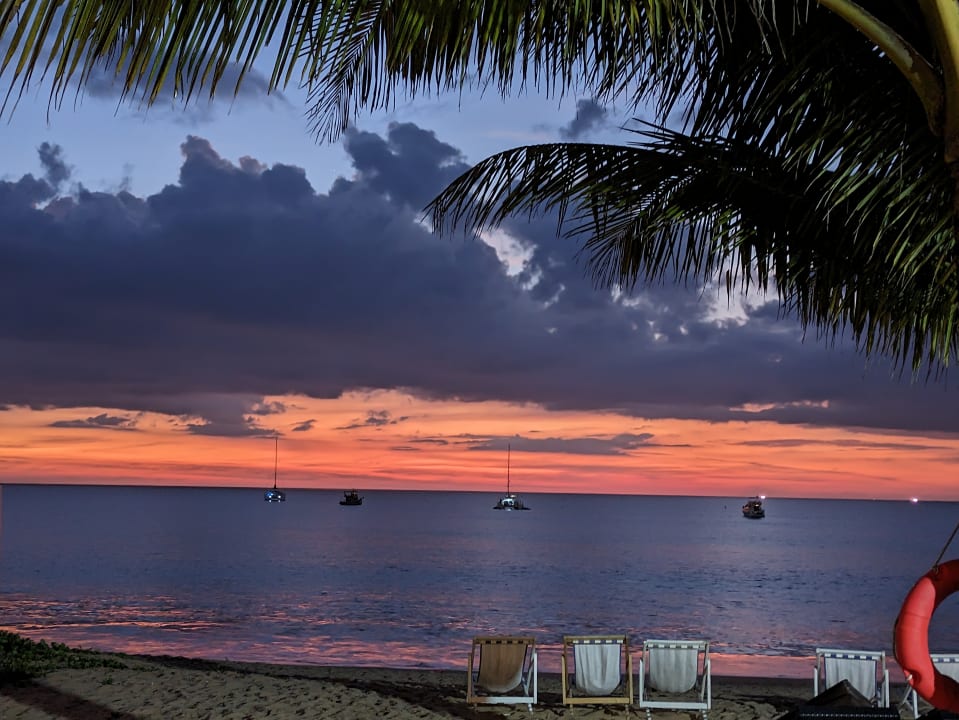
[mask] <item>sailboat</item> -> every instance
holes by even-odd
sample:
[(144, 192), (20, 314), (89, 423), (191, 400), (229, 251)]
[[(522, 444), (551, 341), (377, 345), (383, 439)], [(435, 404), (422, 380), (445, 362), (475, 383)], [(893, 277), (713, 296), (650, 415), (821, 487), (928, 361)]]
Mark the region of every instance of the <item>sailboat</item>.
[(277, 472), (278, 450), (278, 436), (275, 436), (275, 449), (274, 472), (274, 481), (273, 488), (269, 489), (264, 492), (264, 500), (271, 503), (278, 502), (284, 502), (286, 499), (284, 491), (277, 489)]
[(510, 447), (508, 444), (507, 467), (507, 494), (499, 499), (492, 509), (503, 510), (529, 510), (530, 508), (526, 506), (518, 496), (510, 492)]

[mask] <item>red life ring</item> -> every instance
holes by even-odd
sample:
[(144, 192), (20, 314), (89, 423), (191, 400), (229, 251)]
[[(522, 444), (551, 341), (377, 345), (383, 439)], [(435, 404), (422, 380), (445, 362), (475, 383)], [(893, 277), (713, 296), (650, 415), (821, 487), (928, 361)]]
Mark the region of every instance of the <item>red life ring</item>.
[(928, 637), (929, 623), (935, 610), (944, 599), (959, 589), (959, 560), (953, 560), (934, 567), (917, 581), (906, 597), (895, 624), (893, 652), (910, 686), (923, 698), (936, 708), (959, 713), (959, 683), (939, 672), (935, 667), (930, 657)]

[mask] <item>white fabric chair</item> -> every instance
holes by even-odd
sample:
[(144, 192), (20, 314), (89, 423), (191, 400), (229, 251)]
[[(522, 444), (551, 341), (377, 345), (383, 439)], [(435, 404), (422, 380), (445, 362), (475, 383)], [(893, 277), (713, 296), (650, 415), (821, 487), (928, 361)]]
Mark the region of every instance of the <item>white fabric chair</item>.
[(845, 680), (860, 693), (878, 707), (889, 708), (889, 676), (884, 652), (817, 648), (816, 653), (816, 666), (814, 670), (814, 696)]
[(586, 635), (580, 636), (564, 636), (561, 659), (562, 701), (564, 705), (585, 704), (621, 704), (628, 707), (633, 701), (632, 659), (629, 652), (628, 638), (624, 635)]
[(537, 703), (537, 660), (534, 637), (490, 636), (473, 638), (469, 659), (467, 686), (467, 703), (472, 704), (526, 704), (531, 712), (532, 705)]
[[(941, 654), (931, 653), (930, 657), (936, 670), (938, 670), (941, 674), (959, 682), (959, 655), (955, 654)], [(907, 692), (903, 699), (899, 704), (900, 708), (905, 707), (912, 711), (913, 718), (919, 718), (919, 699), (916, 691), (907, 685)]]
[(645, 640), (643, 647), (643, 655), (640, 660), (639, 675), (639, 707), (646, 709), (647, 719), (651, 718), (651, 709), (663, 709), (700, 711), (705, 720), (711, 707), (711, 672), (708, 641), (700, 640)]

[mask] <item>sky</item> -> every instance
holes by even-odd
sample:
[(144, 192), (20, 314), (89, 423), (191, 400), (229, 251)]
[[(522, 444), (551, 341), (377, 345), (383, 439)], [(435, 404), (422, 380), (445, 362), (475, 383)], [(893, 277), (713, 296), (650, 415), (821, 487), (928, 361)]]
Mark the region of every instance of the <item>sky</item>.
[(117, 87), (102, 76), (52, 110), (43, 84), (27, 92), (0, 125), (0, 483), (81, 483), (269, 487), (276, 469), (280, 488), (504, 491), (508, 465), (513, 491), (732, 496), (959, 499), (959, 402), (950, 375), (915, 380), (880, 357), (866, 358), (849, 341), (827, 342), (780, 313), (775, 297), (727, 297), (724, 289), (665, 283), (624, 291), (595, 285), (573, 239), (558, 237), (555, 217), (516, 218), (482, 237), (432, 234), (422, 209), (448, 182), (487, 155), (523, 144), (557, 141), (627, 143), (632, 113), (582, 97), (435, 96), (400, 102), (388, 112), (362, 113), (339, 141), (319, 142), (310, 130), (305, 94), (295, 87), (267, 94), (265, 75), (255, 70), (238, 93), (182, 105), (165, 96), (150, 108), (119, 99)]

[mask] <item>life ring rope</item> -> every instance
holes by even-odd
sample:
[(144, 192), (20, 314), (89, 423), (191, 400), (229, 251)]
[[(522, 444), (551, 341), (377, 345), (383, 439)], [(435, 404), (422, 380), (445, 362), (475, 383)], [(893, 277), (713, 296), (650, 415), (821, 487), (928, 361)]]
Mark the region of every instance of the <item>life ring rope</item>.
[(959, 520), (957, 523), (948, 539), (939, 554), (933, 566), (933, 570), (937, 570), (946, 551), (959, 530)]

